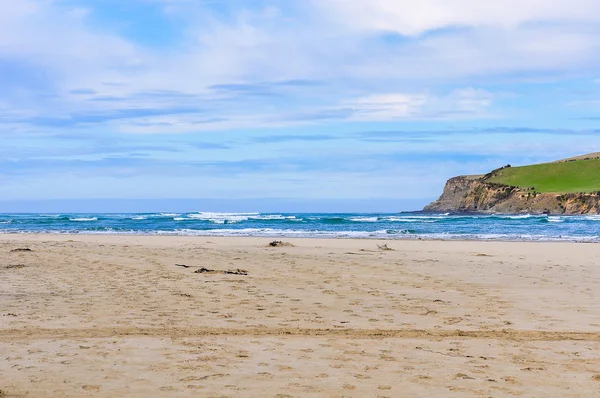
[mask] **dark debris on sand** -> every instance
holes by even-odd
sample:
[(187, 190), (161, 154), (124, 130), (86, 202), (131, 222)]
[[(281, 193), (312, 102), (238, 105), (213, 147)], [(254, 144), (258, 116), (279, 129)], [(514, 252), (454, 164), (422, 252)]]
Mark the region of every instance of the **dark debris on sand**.
[[(209, 269), (205, 267), (198, 267), (199, 268), (193, 272), (195, 273), (204, 274), (214, 274), (237, 275), (248, 275), (248, 271), (243, 269), (238, 268), (234, 270), (228, 269), (230, 270), (221, 270)], [(196, 267), (183, 264), (175, 264), (175, 266), (181, 267), (186, 269), (191, 268), (198, 268)]]
[(248, 275), (247, 271), (242, 269), (228, 270), (214, 270), (203, 267), (200, 268), (193, 272), (195, 273), (212, 274), (216, 274), (237, 275)]
[(377, 245), (380, 250), (389, 251), (393, 251), (394, 249), (388, 246), (384, 243), (385, 244)]
[(3, 267), (6, 269), (18, 269), (23, 268), (26, 266), (23, 264), (13, 264)]
[(289, 247), (293, 247), (294, 245), (288, 242), (286, 242), (278, 240), (273, 240), (275, 241), (270, 242), (268, 246), (273, 247), (282, 247), (286, 246)]
[(29, 248), (15, 248), (17, 249), (12, 249), (11, 252), (32, 252), (33, 250)]

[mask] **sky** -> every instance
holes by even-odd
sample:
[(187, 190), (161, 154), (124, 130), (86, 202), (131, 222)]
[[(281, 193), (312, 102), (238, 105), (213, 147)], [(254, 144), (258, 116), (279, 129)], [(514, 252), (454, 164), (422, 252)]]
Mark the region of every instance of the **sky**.
[(86, 200), (89, 206), (116, 211), (140, 200), (164, 209), (182, 204), (229, 212), (254, 206), (261, 211), (312, 210), (398, 211), (420, 207), (440, 195), (446, 180), (454, 175), (484, 173), (506, 164), (531, 164), (600, 150), (600, 2), (596, 0), (419, 0), (50, 0), (0, 0), (0, 211), (44, 211), (44, 203), (65, 208)]

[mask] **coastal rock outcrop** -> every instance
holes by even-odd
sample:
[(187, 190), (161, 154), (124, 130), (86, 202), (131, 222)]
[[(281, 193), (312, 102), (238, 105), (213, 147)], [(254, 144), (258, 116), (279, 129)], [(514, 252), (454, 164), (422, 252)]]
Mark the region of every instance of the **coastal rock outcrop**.
[(535, 187), (523, 188), (495, 183), (485, 182), (488, 175), (483, 176), (462, 176), (454, 177), (448, 180), (441, 196), (422, 210), (426, 212), (433, 212), (503, 214), (561, 214), (566, 215), (589, 214), (600, 214), (600, 192), (588, 193), (571, 193), (561, 194), (536, 192)]

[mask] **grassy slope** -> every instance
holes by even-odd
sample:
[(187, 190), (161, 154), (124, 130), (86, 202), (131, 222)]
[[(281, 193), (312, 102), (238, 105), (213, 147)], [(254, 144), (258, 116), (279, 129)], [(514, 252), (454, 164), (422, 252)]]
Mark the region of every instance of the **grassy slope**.
[(534, 187), (537, 192), (569, 193), (590, 192), (600, 191), (600, 159), (591, 159), (554, 163), (549, 163), (518, 167), (513, 167), (502, 169), (486, 181), (490, 182), (497, 183), (525, 188)]

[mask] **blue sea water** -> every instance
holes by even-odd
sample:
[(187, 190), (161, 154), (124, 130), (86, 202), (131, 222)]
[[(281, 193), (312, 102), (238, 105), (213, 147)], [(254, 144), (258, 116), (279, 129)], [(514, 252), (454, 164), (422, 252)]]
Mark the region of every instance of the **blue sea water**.
[(0, 233), (65, 233), (164, 235), (296, 237), (399, 239), (492, 240), (541, 241), (567, 241), (600, 242), (600, 216), (496, 215), (461, 215), (406, 213), (385, 214), (275, 213), (232, 213), (192, 212), (185, 213), (71, 214), (0, 214)]

